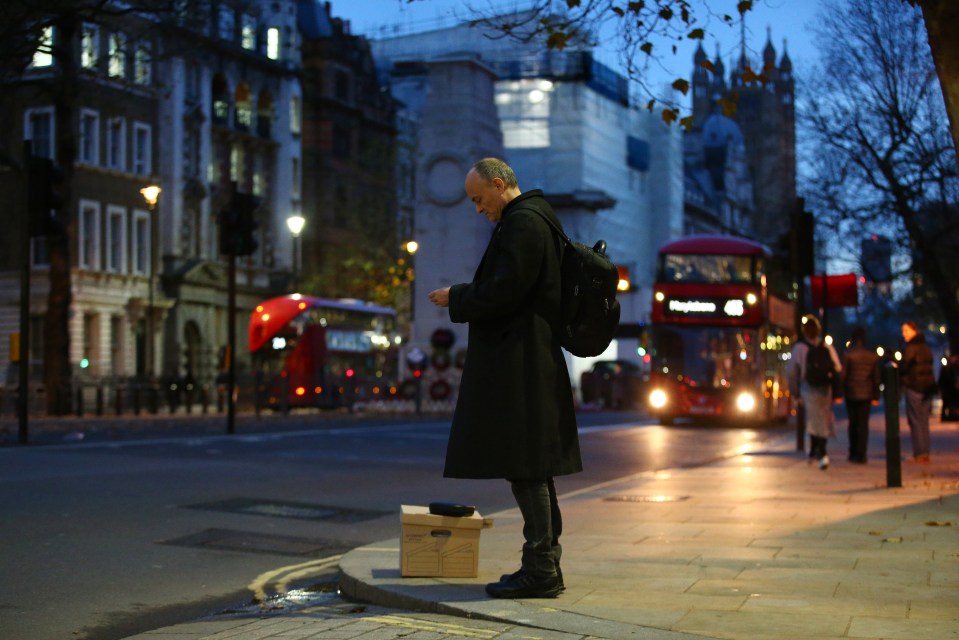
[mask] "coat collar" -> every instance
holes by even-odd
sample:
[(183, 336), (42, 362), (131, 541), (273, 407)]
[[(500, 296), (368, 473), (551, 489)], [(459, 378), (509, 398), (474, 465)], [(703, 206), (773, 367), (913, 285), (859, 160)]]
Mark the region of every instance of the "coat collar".
[(520, 207), (523, 203), (533, 198), (544, 198), (543, 190), (538, 189), (528, 191), (524, 192), (512, 200), (504, 207), (501, 218), (506, 216), (513, 210)]

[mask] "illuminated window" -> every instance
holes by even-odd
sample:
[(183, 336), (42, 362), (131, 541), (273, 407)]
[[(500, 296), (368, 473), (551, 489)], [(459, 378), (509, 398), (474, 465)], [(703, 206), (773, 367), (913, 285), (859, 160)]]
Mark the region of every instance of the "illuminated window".
[(276, 27), (270, 27), (267, 31), (267, 49), (266, 51), (267, 57), (273, 60), (278, 60), (280, 57), (280, 30)]
[(83, 25), (81, 40), (81, 64), (83, 68), (92, 69), (96, 67), (99, 56), (99, 30), (96, 25), (88, 24)]
[(150, 46), (146, 43), (137, 46), (134, 57), (134, 83), (141, 85), (147, 85), (151, 84), (152, 78), (152, 58)]
[(111, 77), (120, 78), (124, 78), (126, 70), (126, 36), (121, 33), (111, 33), (109, 40), (109, 59), (108, 72)]
[(251, 16), (247, 15), (243, 15), (241, 19), (241, 45), (244, 49), (251, 50), (256, 50), (256, 28), (257, 30), (256, 20)]
[(53, 65), (52, 44), (53, 46), (53, 26), (48, 26), (43, 28), (40, 38), (38, 42), (38, 47), (32, 59), (31, 66), (36, 68), (47, 67)]

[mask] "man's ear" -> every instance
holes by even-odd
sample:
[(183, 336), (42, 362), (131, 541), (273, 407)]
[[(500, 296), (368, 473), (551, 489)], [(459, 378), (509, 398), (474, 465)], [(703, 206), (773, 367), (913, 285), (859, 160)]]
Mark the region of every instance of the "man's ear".
[(505, 189), (505, 183), (502, 178), (495, 177), (497, 178), (493, 178), (493, 185), (496, 187), (498, 191), (503, 192)]

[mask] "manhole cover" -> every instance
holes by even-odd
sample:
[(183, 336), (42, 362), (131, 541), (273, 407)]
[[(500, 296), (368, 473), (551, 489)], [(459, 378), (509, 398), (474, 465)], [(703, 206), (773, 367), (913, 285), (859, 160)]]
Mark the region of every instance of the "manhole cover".
[(319, 539), (313, 539), (215, 528), (179, 538), (161, 541), (161, 544), (209, 549), (294, 556), (325, 557), (348, 551), (351, 547), (342, 543)]
[(296, 502), (247, 498), (236, 498), (221, 501), (191, 505), (186, 505), (186, 508), (199, 509), (261, 516), (290, 518), (308, 520), (320, 520), (351, 523), (373, 519), (385, 515), (387, 512), (348, 509)]
[(669, 503), (687, 500), (691, 496), (645, 495), (615, 495), (604, 497), (604, 501), (623, 502), (656, 503)]

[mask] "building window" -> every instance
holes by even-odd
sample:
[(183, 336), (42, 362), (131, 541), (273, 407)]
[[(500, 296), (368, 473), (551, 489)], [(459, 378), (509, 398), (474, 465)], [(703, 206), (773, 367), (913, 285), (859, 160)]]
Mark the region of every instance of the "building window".
[(265, 159), (261, 154), (254, 157), (254, 163), (252, 187), (252, 193), (257, 196), (263, 196), (266, 192), (267, 182), (266, 178)]
[(82, 28), (81, 43), (81, 64), (83, 68), (90, 69), (96, 69), (99, 57), (99, 29), (96, 25), (90, 24), (84, 24)]
[(251, 51), (256, 49), (256, 35), (257, 25), (254, 17), (247, 15), (242, 15), (241, 20), (241, 45), (243, 48)]
[(53, 42), (53, 26), (47, 26), (43, 28), (38, 44), (38, 47), (34, 54), (30, 65), (35, 68), (40, 68), (52, 66), (54, 61), (52, 52)]
[(237, 87), (235, 94), (235, 127), (240, 130), (247, 131), (251, 130), (253, 114), (251, 94), (247, 84), (241, 82)]
[(349, 86), (350, 76), (346, 72), (338, 71), (335, 76), (334, 87), (334, 91), (335, 97), (339, 100), (346, 102), (350, 101), (350, 95)]
[(301, 134), (302, 118), (301, 100), (300, 96), (292, 96), (290, 103), (290, 129), (292, 134), (297, 135)]
[(107, 166), (112, 169), (121, 170), (125, 170), (125, 131), (126, 123), (124, 119), (120, 117), (116, 117), (109, 120), (107, 126)]
[(55, 159), (54, 150), (54, 107), (44, 107), (35, 109), (30, 109), (25, 112), (24, 125), (24, 139), (32, 142), (31, 152), (33, 156)]
[(226, 81), (222, 75), (217, 74), (213, 79), (212, 88), (212, 97), (213, 101), (212, 110), (213, 122), (221, 124), (227, 124), (229, 115), (229, 95)]
[(300, 158), (293, 157), (291, 160), (291, 197), (294, 199), (301, 199)]
[(79, 161), (84, 164), (95, 165), (99, 164), (99, 155), (100, 117), (98, 112), (90, 109), (82, 109), (80, 117)]
[(276, 27), (270, 27), (267, 31), (266, 53), (267, 57), (273, 60), (279, 60), (280, 56), (280, 30)]
[(109, 56), (108, 73), (110, 77), (124, 79), (126, 74), (126, 35), (118, 32), (110, 33), (109, 42)]
[(134, 273), (141, 275), (145, 275), (149, 272), (151, 247), (150, 232), (150, 220), (148, 211), (138, 210), (133, 211), (133, 230), (132, 239), (133, 245), (132, 249), (133, 269)]
[(89, 201), (80, 201), (80, 210), (78, 236), (78, 244), (79, 250), (78, 263), (81, 268), (95, 270), (100, 268), (99, 252), (100, 248), (99, 236), (100, 228), (100, 204)]
[(238, 185), (245, 186), (245, 154), (242, 146), (238, 144), (234, 144), (231, 148), (230, 155), (230, 179)]
[(134, 83), (145, 86), (152, 84), (152, 51), (149, 42), (137, 45), (134, 56)]
[(121, 273), (126, 272), (126, 212), (124, 208), (110, 206), (107, 210), (106, 243), (106, 271)]
[(257, 101), (257, 122), (256, 127), (257, 135), (264, 138), (270, 138), (272, 127), (272, 122), (274, 117), (273, 108), (273, 100), (271, 94), (265, 90), (260, 92)]
[(234, 37), (235, 17), (234, 11), (231, 7), (224, 5), (219, 6), (218, 29), (218, 34), (221, 39), (225, 40), (232, 41)]
[(133, 145), (133, 156), (134, 174), (142, 176), (149, 176), (152, 172), (152, 129), (150, 125), (144, 123), (134, 122)]

